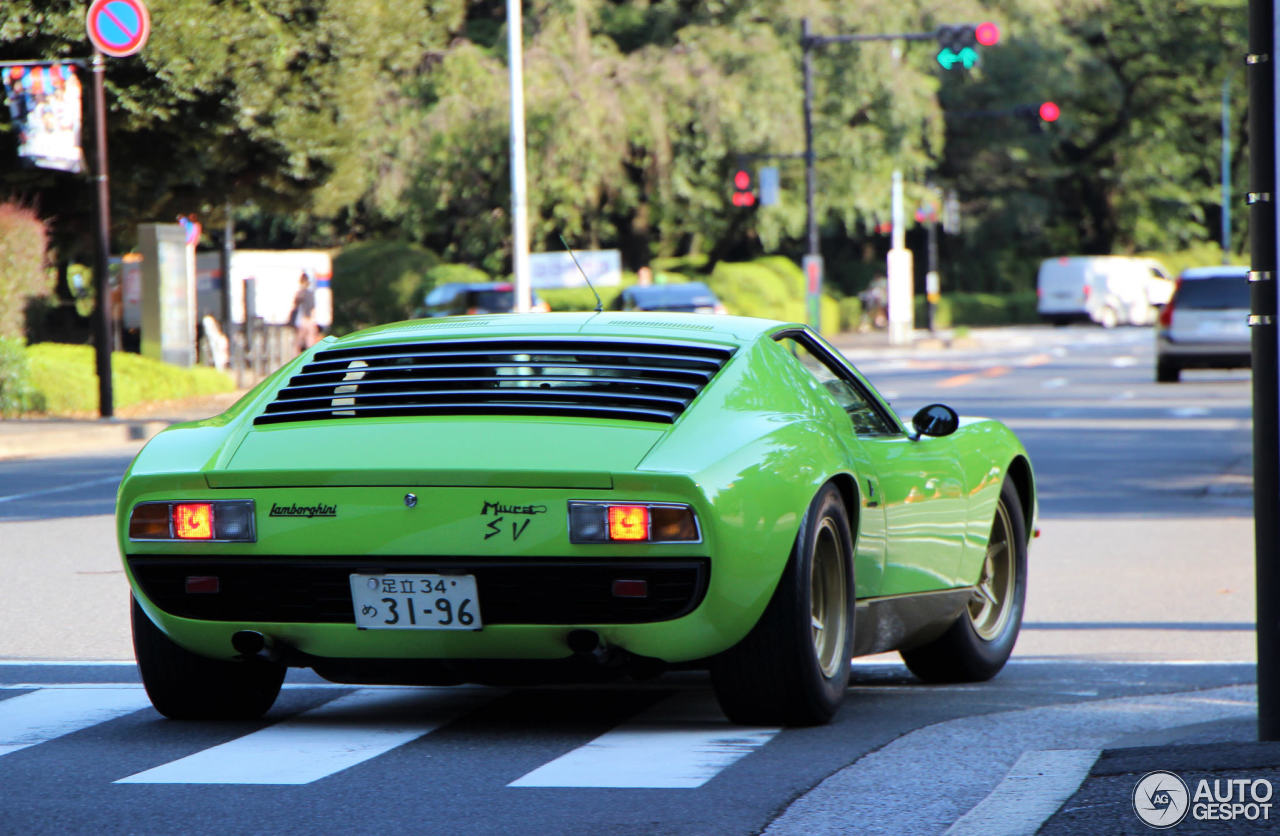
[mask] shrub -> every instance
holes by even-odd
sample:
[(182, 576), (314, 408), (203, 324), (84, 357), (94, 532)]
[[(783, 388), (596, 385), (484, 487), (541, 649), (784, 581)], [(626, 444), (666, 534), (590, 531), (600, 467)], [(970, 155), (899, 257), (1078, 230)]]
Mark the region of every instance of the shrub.
[(48, 233), (44, 224), (32, 210), (11, 202), (0, 203), (0, 337), (18, 338), (24, 335), (25, 317), (28, 304), (33, 297), (47, 296), (53, 289), (56, 279), (47, 268)]
[[(594, 311), (597, 305), (596, 297), (587, 286), (580, 287), (543, 289), (535, 292), (554, 311)], [(599, 286), (597, 288), (603, 308), (608, 310), (625, 285)]]
[[(98, 390), (94, 349), (90, 346), (40, 342), (26, 349), (31, 385), (38, 400), (32, 407), (54, 414), (94, 413), (98, 407)], [(132, 353), (116, 352), (112, 354), (113, 403), (117, 407), (127, 407), (141, 402), (170, 400), (235, 390), (234, 381), (228, 374), (206, 367), (181, 368)]]
[(804, 317), (804, 303), (796, 298), (787, 283), (777, 272), (757, 263), (741, 263), (719, 262), (706, 282), (720, 299), (731, 314), (783, 320), (801, 321)]
[[(1038, 323), (1036, 296), (1033, 291), (1007, 294), (969, 293), (954, 293), (942, 294), (936, 310), (934, 327), (945, 328), (955, 326), (990, 326)], [(926, 323), (925, 297), (919, 294), (915, 300), (916, 327), (924, 327)]]
[(28, 411), (37, 410), (43, 406), (43, 399), (38, 397), (32, 385), (23, 339), (0, 336), (0, 416), (9, 417)]
[(371, 326), (410, 318), (422, 302), (424, 295), (435, 283), (430, 275), (439, 265), (439, 258), (432, 252), (416, 244), (394, 241), (370, 241), (349, 245), (338, 254), (333, 263), (334, 332), (339, 334)]

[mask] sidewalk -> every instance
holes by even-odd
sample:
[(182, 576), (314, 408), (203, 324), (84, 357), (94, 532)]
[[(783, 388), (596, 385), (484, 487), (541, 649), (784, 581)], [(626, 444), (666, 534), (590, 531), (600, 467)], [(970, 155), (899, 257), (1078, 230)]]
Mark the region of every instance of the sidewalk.
[(107, 419), (50, 417), (25, 418), (0, 420), (0, 460), (29, 457), (63, 455), (147, 440), (172, 423), (206, 418), (220, 413), (236, 402), (243, 392), (235, 391), (183, 400), (149, 403), (118, 410), (116, 416)]

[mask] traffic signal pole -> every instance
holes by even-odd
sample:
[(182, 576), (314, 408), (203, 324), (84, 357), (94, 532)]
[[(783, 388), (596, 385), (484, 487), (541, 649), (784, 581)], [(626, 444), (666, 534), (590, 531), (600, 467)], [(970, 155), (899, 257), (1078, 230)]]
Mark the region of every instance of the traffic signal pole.
[(1276, 59), (1276, 13), (1280, 0), (1250, 0), (1247, 67), (1249, 94), (1250, 187), (1248, 198), (1251, 236), (1251, 268), (1250, 272), (1253, 421), (1256, 628), (1257, 650), (1258, 738), (1265, 741), (1280, 740), (1280, 556), (1277, 552), (1277, 509), (1280, 505), (1280, 387), (1277, 363), (1277, 241), (1278, 237), (1276, 202), (1280, 187), (1276, 172), (1277, 144), (1275, 95), (1280, 64)]
[[(806, 262), (821, 264), (816, 206), (816, 174), (812, 111), (813, 105), (813, 82), (812, 53), (817, 48), (833, 44), (872, 41), (926, 41), (945, 42), (943, 51), (939, 53), (939, 63), (948, 69), (957, 62), (968, 69), (977, 56), (971, 47), (962, 47), (974, 56), (972, 60), (951, 50), (962, 41), (993, 45), (1000, 39), (999, 29), (992, 23), (943, 25), (932, 31), (922, 32), (867, 34), (813, 35), (808, 17), (801, 20), (801, 39), (804, 86), (803, 116), (805, 137), (805, 170), (807, 247)], [(810, 296), (820, 296), (822, 285), (822, 272), (819, 267), (816, 281), (810, 280)], [(817, 315), (820, 305), (810, 299), (810, 325), (816, 330), (819, 326)]]

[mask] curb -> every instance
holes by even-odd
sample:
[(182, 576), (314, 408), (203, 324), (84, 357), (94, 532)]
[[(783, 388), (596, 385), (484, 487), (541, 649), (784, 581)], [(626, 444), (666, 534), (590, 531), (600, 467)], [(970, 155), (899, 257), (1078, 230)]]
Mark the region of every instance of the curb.
[(19, 458), (67, 454), (106, 446), (121, 445), (148, 440), (169, 425), (170, 421), (156, 420), (108, 420), (98, 422), (74, 422), (18, 421), (10, 424), (6, 433), (0, 434), (0, 460)]

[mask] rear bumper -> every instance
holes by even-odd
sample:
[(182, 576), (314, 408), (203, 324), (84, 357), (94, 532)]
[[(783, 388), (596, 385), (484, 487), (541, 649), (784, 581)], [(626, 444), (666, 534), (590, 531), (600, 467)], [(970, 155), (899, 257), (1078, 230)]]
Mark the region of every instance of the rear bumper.
[(1252, 359), (1250, 346), (1234, 342), (1213, 342), (1175, 341), (1162, 334), (1158, 334), (1156, 348), (1157, 363), (1174, 364), (1183, 368), (1250, 368)]

